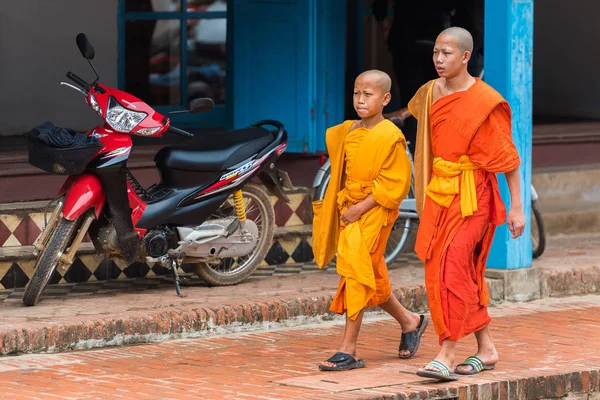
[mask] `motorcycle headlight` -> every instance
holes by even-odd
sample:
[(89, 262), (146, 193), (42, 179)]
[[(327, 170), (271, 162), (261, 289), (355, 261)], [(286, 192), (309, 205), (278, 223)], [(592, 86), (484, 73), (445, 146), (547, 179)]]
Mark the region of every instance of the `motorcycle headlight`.
[(129, 133), (141, 122), (146, 118), (147, 114), (143, 112), (133, 111), (124, 107), (120, 104), (110, 95), (105, 120), (114, 130), (125, 133)]
[(102, 108), (101, 108), (93, 94), (90, 94), (89, 105), (96, 111), (98, 115), (102, 117), (102, 112), (103, 114)]

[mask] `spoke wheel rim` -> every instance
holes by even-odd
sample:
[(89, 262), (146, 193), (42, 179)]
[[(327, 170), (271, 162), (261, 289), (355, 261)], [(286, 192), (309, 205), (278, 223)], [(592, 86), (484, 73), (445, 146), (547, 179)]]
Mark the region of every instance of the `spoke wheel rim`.
[(394, 227), (389, 236), (384, 254), (385, 259), (389, 261), (390, 257), (395, 258), (402, 251), (397, 249), (401, 246), (402, 250), (407, 241), (411, 231), (412, 222), (410, 218), (399, 217), (397, 221), (394, 223)]

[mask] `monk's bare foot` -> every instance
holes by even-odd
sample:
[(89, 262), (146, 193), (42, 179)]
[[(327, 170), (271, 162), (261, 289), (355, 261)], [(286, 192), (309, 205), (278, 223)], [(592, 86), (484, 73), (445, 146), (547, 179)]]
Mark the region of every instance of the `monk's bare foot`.
[(325, 361), (322, 362), (321, 361), (319, 365), (321, 366), (334, 368), (336, 365), (336, 364)]
[[(415, 330), (418, 329), (420, 322), (420, 315), (416, 313), (411, 313), (410, 324), (404, 325), (401, 327), (403, 333), (407, 333)], [(400, 350), (398, 353), (400, 357), (406, 357), (410, 355), (410, 351), (406, 350)]]
[[(321, 366), (334, 368), (335, 366), (336, 368), (336, 364), (331, 362), (326, 361), (322, 361), (319, 365)], [(345, 351), (341, 350), (338, 352), (349, 354), (356, 359), (357, 359), (355, 351), (354, 353), (349, 353)]]
[[(357, 359), (356, 354), (356, 347), (354, 346), (348, 346), (342, 345), (342, 346), (338, 352), (348, 354)], [(322, 366), (331, 367), (335, 367), (336, 365), (337, 364), (327, 361), (323, 361), (319, 363)]]
[[(481, 349), (479, 350), (475, 357), (479, 358), (485, 366), (490, 366), (494, 365), (499, 361), (499, 357), (495, 347), (491, 347), (493, 348)], [(457, 372), (467, 372), (472, 371), (473, 367), (467, 365), (463, 366), (457, 366)]]
[[(454, 355), (441, 351), (435, 358), (435, 360), (441, 363), (447, 367), (448, 369), (452, 370), (452, 366), (454, 362)], [(439, 372), (440, 372), (438, 368), (435, 367), (430, 365), (427, 365), (420, 370), (423, 370)]]
[(416, 313), (411, 313), (410, 319), (410, 323), (402, 326), (402, 332), (405, 333), (410, 332), (417, 329), (419, 327), (420, 321), (420, 315)]

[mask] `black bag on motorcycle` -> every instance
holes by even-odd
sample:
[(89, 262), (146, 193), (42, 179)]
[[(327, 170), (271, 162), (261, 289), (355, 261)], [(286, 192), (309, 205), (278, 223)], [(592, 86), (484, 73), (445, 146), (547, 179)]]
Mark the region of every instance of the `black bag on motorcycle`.
[(26, 134), (28, 151), (28, 160), (30, 164), (47, 172), (52, 174), (63, 175), (78, 175), (83, 173), (87, 165), (98, 151), (104, 145), (97, 139), (75, 131), (65, 128), (56, 127), (49, 121), (35, 127)]

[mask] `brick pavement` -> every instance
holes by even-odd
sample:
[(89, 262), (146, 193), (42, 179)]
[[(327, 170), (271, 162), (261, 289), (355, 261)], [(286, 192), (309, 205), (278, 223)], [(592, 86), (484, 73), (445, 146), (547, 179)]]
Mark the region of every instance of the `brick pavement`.
[[(88, 292), (73, 290), (68, 294), (49, 297), (40, 302), (38, 306), (26, 308), (22, 306), (19, 297), (7, 299), (0, 303), (0, 355), (27, 352), (41, 352), (109, 346), (208, 335), (225, 331), (244, 331), (276, 326), (291, 326), (329, 318), (328, 307), (340, 279), (332, 270), (273, 277), (255, 277), (237, 286), (211, 288), (193, 283), (184, 288), (187, 298), (178, 298), (171, 286), (146, 290), (120, 290)], [(546, 254), (534, 263), (534, 267), (546, 280), (545, 295), (551, 297), (600, 292), (600, 235), (560, 237), (550, 240)], [(396, 264), (391, 268), (390, 276), (397, 297), (410, 308), (416, 310), (426, 310), (426, 296), (423, 286), (423, 270), (420, 264)], [(489, 284), (493, 295), (501, 291), (501, 281), (490, 279)], [(502, 300), (501, 292), (495, 299)]]
[[(188, 398), (217, 399), (450, 399), (536, 399), (549, 398), (600, 399), (600, 329), (600, 295), (561, 299), (546, 299), (528, 303), (498, 305), (490, 309), (494, 320), (492, 328), (501, 359), (496, 369), (471, 377), (462, 377), (457, 383), (441, 384), (414, 375), (415, 370), (433, 358), (439, 349), (431, 326), (424, 336), (421, 349), (415, 358), (407, 361), (399, 360), (396, 355), (400, 331), (395, 321), (378, 314), (367, 317), (359, 341), (359, 355), (368, 362), (365, 369), (336, 373), (318, 372), (316, 364), (336, 350), (342, 333), (341, 321), (330, 321), (308, 327), (225, 335), (127, 347), (58, 354), (39, 354), (0, 358), (0, 397), (10, 399), (183, 399)], [(475, 343), (472, 337), (459, 344), (457, 361), (473, 354)]]

